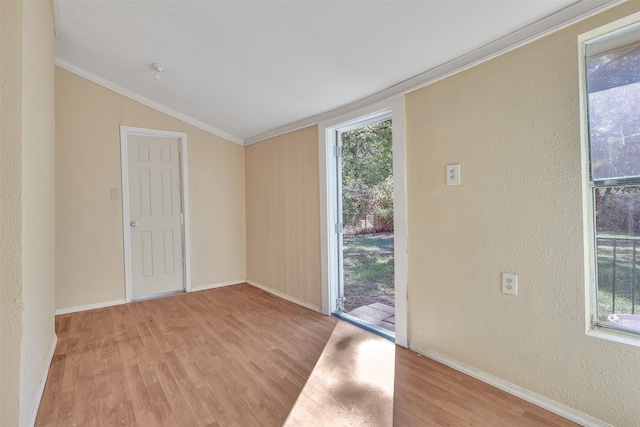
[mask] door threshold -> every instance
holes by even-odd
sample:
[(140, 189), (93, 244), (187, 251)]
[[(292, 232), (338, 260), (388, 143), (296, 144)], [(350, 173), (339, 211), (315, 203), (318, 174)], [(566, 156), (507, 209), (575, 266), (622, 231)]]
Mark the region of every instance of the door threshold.
[(343, 312), (335, 312), (331, 314), (338, 318), (354, 325), (377, 335), (390, 341), (395, 343), (395, 333), (379, 326), (365, 321), (356, 317)]
[(183, 293), (186, 291), (182, 290), (177, 290), (179, 291), (172, 291), (166, 292), (147, 295), (135, 297), (133, 297), (131, 301), (134, 302), (153, 299), (160, 298), (177, 294)]

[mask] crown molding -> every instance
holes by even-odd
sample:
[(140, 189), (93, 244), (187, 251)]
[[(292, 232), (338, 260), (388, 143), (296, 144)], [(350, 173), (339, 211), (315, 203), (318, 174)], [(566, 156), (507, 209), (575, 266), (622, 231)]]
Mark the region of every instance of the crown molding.
[(217, 136), (239, 145), (244, 146), (244, 140), (227, 133), (187, 115), (179, 112), (110, 81), (94, 74), (71, 63), (56, 56), (55, 64), (60, 67), (68, 71), (78, 75), (106, 88), (116, 92), (124, 96), (177, 119)]
[(397, 96), (403, 95), (468, 69), (546, 36), (622, 3), (627, 0), (580, 0), (558, 11), (464, 55), (392, 86), (384, 90), (344, 106), (261, 133), (245, 139), (244, 144), (246, 146), (280, 135), (301, 129), (354, 112), (373, 104), (386, 101)]

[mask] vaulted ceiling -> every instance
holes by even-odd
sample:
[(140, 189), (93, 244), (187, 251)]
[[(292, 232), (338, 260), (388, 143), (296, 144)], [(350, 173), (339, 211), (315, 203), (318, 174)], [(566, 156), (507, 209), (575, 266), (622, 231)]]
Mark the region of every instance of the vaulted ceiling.
[[(495, 55), (615, 4), (620, 1), (524, 0), (484, 1), (194, 1), (182, 0), (160, 1), (56, 0), (58, 23), (57, 64), (240, 144), (253, 142), (285, 130), (303, 126), (338, 112), (409, 90)], [(151, 63), (161, 63), (166, 69), (156, 81)]]

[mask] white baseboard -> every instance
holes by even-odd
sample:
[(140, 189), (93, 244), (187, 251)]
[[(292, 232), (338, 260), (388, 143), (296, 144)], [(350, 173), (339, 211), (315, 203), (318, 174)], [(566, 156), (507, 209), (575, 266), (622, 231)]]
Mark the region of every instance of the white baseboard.
[(82, 306), (78, 306), (60, 309), (57, 309), (55, 314), (58, 315), (71, 313), (89, 310), (108, 307), (118, 305), (125, 304), (127, 300), (121, 299), (123, 300), (118, 300), (100, 303), (91, 304)]
[[(123, 300), (118, 300), (79, 306), (57, 309), (55, 314), (57, 315), (66, 314), (113, 306), (124, 304), (126, 303), (126, 299), (121, 299)], [(220, 287), (233, 285), (238, 284), (244, 283), (247, 281), (244, 279), (240, 279), (232, 281), (217, 283), (208, 285), (204, 285), (196, 287), (191, 288), (189, 292), (193, 292)]]
[(308, 302), (289, 295), (280, 291), (271, 288), (267, 286), (250, 280), (246, 280), (246, 283), (279, 297), (296, 304), (306, 308), (317, 312), (322, 313), (321, 306), (314, 304)]
[(33, 427), (35, 424), (37, 414), (45, 388), (46, 382), (50, 368), (51, 364), (55, 351), (57, 343), (57, 336), (55, 333), (47, 356), (46, 361), (47, 361), (46, 366), (40, 380), (40, 384), (38, 389), (29, 421), (28, 426)]
[(213, 289), (217, 288), (222, 287), (246, 283), (246, 279), (239, 279), (231, 281), (217, 283), (206, 285), (201, 285), (196, 287), (192, 287), (190, 291), (191, 292), (195, 292), (209, 289)]
[(463, 373), (511, 394), (540, 407), (586, 427), (614, 427), (609, 424), (573, 409), (540, 395), (468, 365), (451, 358), (432, 351), (425, 350), (411, 345), (408, 347), (414, 351)]

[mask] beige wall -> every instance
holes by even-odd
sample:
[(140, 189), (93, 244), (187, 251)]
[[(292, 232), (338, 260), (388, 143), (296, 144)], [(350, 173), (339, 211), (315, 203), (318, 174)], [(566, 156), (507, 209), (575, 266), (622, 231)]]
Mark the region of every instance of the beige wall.
[(263, 141), (246, 148), (247, 251), (247, 279), (304, 302), (319, 310), (321, 305), (320, 262), (319, 169), (317, 128), (315, 126)]
[[(584, 287), (580, 152), (581, 148), (577, 48), (577, 35), (640, 9), (637, 2), (627, 4), (406, 96), (409, 254), (409, 328), (412, 347), (445, 355), (619, 427), (638, 425), (638, 385), (640, 381), (640, 348), (585, 336)], [(500, 293), (500, 272), (518, 273), (518, 297)], [(446, 187), (444, 170), (447, 163), (461, 163), (462, 186)]]
[(22, 127), (23, 131), (22, 162), (22, 230), (23, 288), (23, 329), (21, 383), (21, 424), (32, 415), (34, 403), (39, 398), (42, 376), (47, 372), (52, 354), (52, 342), (54, 338), (55, 292), (55, 76), (55, 42), (51, 1), (24, 1), (23, 30), (23, 74)]
[(22, 174), (21, 156), (22, 146), (22, 122), (21, 118), (22, 100), (22, 4), (18, 2), (0, 2), (0, 116), (1, 120), (0, 131), (1, 138), (0, 151), (0, 222), (0, 269), (2, 273), (0, 279), (0, 391), (0, 418), (10, 426), (18, 426), (20, 402), (20, 361), (22, 330), (21, 308), (22, 304), (22, 269), (21, 196)]
[(53, 21), (50, 1), (0, 2), (1, 34), (0, 85), (2, 144), (0, 148), (0, 218), (1, 222), (0, 257), (2, 276), (0, 295), (1, 328), (0, 333), (0, 417), (3, 426), (28, 425), (36, 405), (43, 375), (47, 372), (55, 336), (54, 331), (54, 177), (54, 51)]
[(121, 188), (120, 143), (120, 125), (186, 132), (188, 141), (189, 189), (191, 220), (191, 265), (192, 287), (246, 279), (245, 247), (244, 148), (166, 115), (60, 68), (56, 68), (56, 233), (56, 308), (61, 309), (120, 300), (125, 298), (122, 209), (122, 199), (110, 200), (110, 188)]

